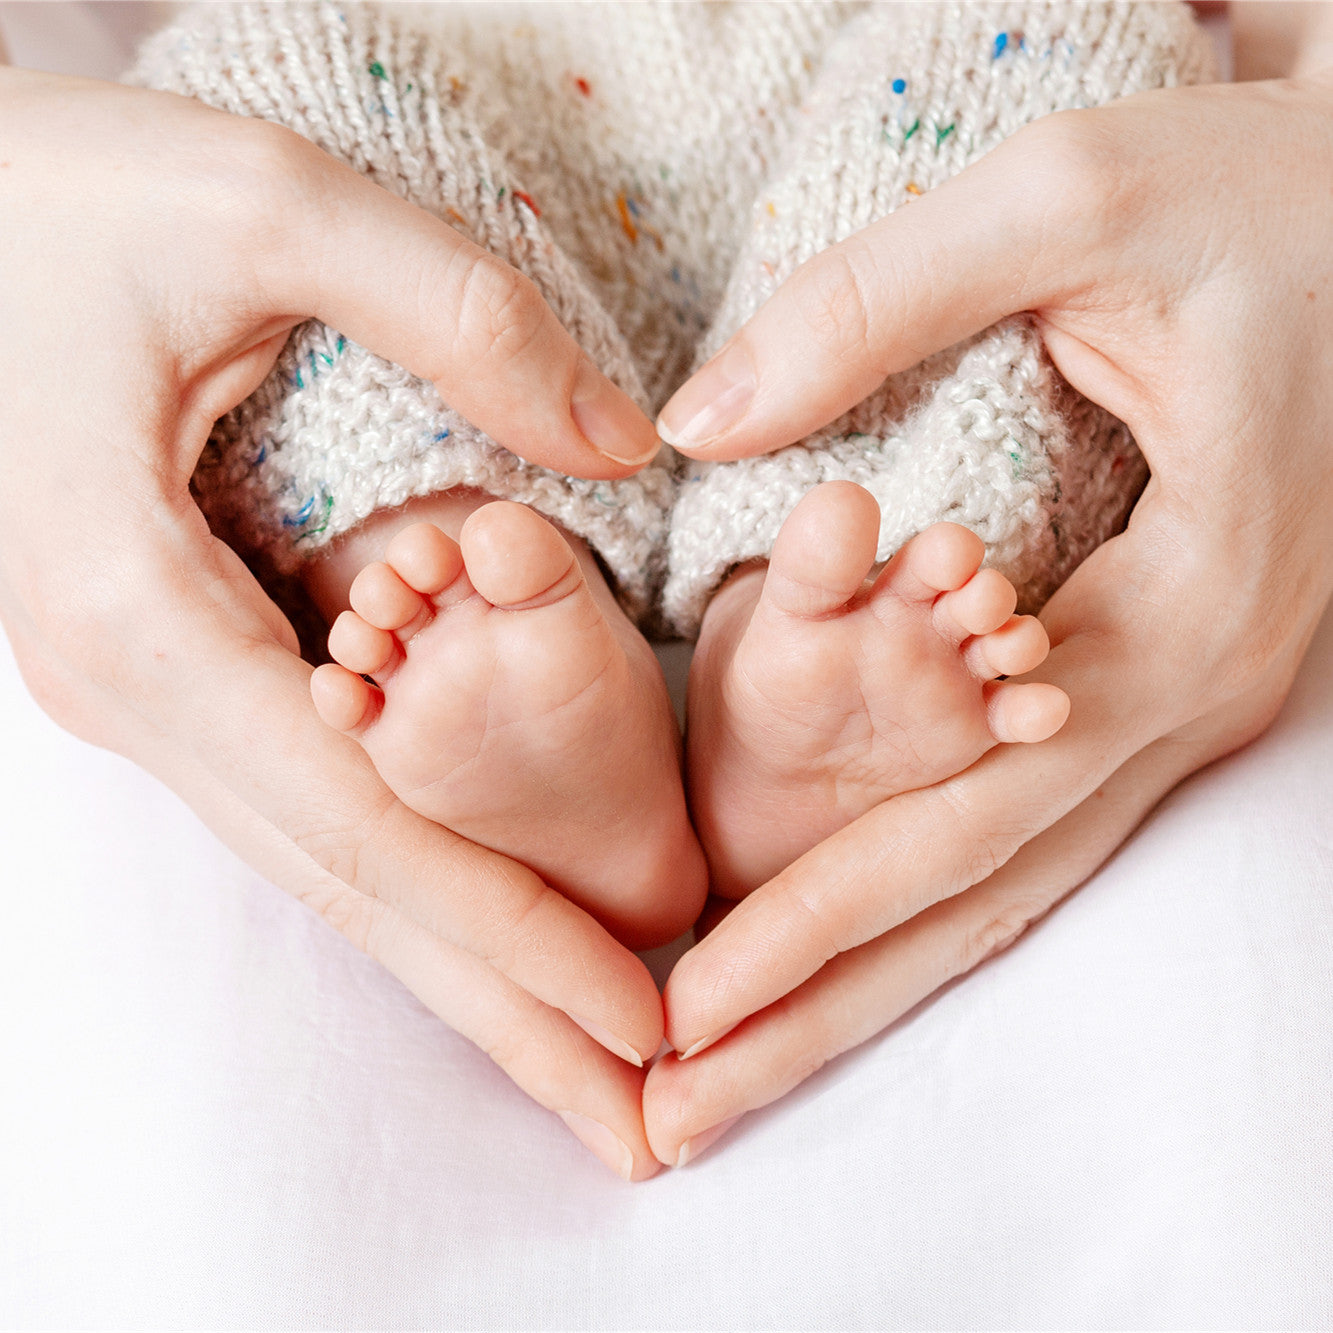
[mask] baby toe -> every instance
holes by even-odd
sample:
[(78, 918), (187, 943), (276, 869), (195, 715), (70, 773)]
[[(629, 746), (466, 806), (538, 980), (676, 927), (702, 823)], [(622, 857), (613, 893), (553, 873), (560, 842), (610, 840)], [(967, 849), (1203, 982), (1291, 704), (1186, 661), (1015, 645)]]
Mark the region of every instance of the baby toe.
[(888, 563), (877, 581), (877, 588), (885, 587), (904, 600), (930, 602), (941, 594), (963, 587), (976, 573), (984, 556), (984, 545), (979, 537), (964, 527), (951, 523), (937, 523), (910, 539)]
[(958, 640), (968, 636), (989, 635), (1005, 627), (1012, 617), (1017, 603), (1017, 594), (1010, 581), (994, 569), (980, 569), (960, 587), (941, 596), (935, 607), (935, 618), (938, 629)]
[(355, 612), (348, 610), (339, 615), (329, 633), (328, 650), (335, 661), (352, 672), (359, 674), (374, 674), (386, 666), (395, 655), (397, 644), (392, 634), (368, 622)]
[(361, 676), (337, 664), (330, 663), (319, 666), (312, 674), (310, 684), (312, 698), (317, 712), (325, 724), (344, 733), (358, 729), (368, 721), (374, 708), (376, 693)]
[(1013, 616), (999, 629), (972, 639), (967, 645), (964, 654), (969, 669), (982, 678), (1021, 675), (1038, 667), (1049, 653), (1049, 638), (1042, 623), (1034, 616)]
[(997, 741), (1015, 743), (1035, 743), (1049, 738), (1062, 727), (1070, 712), (1070, 700), (1063, 690), (1049, 683), (1006, 683), (986, 687), (986, 706), (989, 729)]
[(432, 523), (416, 523), (397, 532), (389, 543), (385, 553), (385, 562), (407, 588), (425, 597), (437, 596), (457, 580), (463, 570), (463, 558), (458, 544)]
[(364, 567), (354, 580), (349, 591), (350, 607), (369, 624), (387, 631), (396, 631), (408, 626), (426, 610), (426, 604), (420, 593), (409, 586), (388, 563), (376, 562)]

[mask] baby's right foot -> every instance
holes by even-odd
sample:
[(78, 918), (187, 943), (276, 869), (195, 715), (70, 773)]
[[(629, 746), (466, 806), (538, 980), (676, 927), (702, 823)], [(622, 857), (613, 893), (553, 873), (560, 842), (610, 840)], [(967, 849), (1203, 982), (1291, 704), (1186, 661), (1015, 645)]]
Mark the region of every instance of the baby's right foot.
[(695, 920), (706, 892), (706, 869), (688, 818), (681, 784), (679, 737), (660, 668), (648, 644), (618, 611), (599, 606), (568, 543), (547, 521), (521, 505), (500, 501), (484, 505), (467, 518), (456, 542), (429, 522), (402, 529), (390, 541), (383, 562), (367, 565), (351, 584), (350, 604), (330, 631), (329, 651), (339, 665), (320, 666), (311, 680), (316, 706), (326, 722), (360, 741), (390, 788), (407, 806), (470, 839), (519, 860), (594, 915), (629, 948), (647, 948), (673, 939)]
[(1068, 714), (1068, 698), (1053, 684), (993, 684), (1001, 674), (1022, 674), (1040, 665), (1050, 645), (1036, 618), (1014, 616), (1015, 589), (995, 570), (978, 570), (985, 548), (978, 537), (958, 525), (938, 523), (907, 543), (871, 584), (880, 516), (875, 499), (860, 487), (836, 481), (817, 488), (804, 498), (781, 528), (769, 567), (744, 570), (719, 592), (708, 610), (690, 676), (688, 756), (692, 808), (719, 895), (739, 897), (771, 878), (812, 847), (887, 798), (940, 781), (966, 768), (999, 741), (1038, 741), (1055, 733)]

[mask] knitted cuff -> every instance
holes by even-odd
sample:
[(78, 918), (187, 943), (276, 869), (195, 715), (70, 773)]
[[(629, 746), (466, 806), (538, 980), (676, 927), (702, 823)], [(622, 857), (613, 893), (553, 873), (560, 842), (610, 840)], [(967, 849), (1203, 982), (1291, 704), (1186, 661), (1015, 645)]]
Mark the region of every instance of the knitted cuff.
[[(296, 328), (268, 378), (250, 398), (217, 424), (192, 480), (195, 494), (214, 531), (264, 572), (289, 575), (311, 554), (377, 511), (431, 493), (463, 486), (526, 503), (587, 540), (605, 564), (630, 615), (643, 616), (656, 588), (673, 488), (670, 471), (659, 463), (622, 482), (573, 479), (517, 459), (443, 402), (434, 387), (317, 322)], [(479, 70), (454, 67), (450, 54), (372, 4), (247, 3), (199, 5), (148, 44), (131, 77), (135, 82), (190, 96), (223, 110), (283, 123), (374, 181), (441, 218), (530, 277), (575, 339), (610, 379), (646, 407), (645, 398), (627, 346), (573, 263), (555, 246), (540, 219), (539, 207), (477, 128), (493, 115)]]
[[(834, 478), (858, 482), (875, 494), (882, 510), (879, 557), (885, 560), (911, 535), (939, 519), (962, 523), (986, 541), (988, 562), (1017, 584), (1023, 609), (1035, 611), (1092, 549), (1122, 527), (1148, 473), (1125, 425), (1072, 392), (1050, 365), (1030, 324), (1012, 319), (889, 380), (869, 399), (800, 445), (736, 463), (690, 463), (681, 484), (668, 543), (664, 613), (679, 634), (695, 635), (707, 602), (728, 571), (742, 561), (768, 555), (782, 522), (809, 488)], [(699, 364), (721, 346), (803, 261), (946, 180), (1028, 122), (1056, 110), (1089, 106), (1138, 91), (1206, 79), (1212, 70), (1212, 47), (1183, 4), (1024, 4), (876, 6), (849, 24), (833, 43), (804, 110), (803, 126), (779, 172), (759, 194), (751, 225), (715, 323), (700, 348)]]

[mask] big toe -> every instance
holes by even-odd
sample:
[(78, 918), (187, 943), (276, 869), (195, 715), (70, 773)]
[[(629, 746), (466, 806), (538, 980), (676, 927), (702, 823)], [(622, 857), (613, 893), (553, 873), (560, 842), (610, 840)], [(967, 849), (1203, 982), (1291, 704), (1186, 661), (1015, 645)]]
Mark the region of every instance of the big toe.
[(531, 509), (512, 501), (495, 501), (471, 513), (460, 534), (460, 544), (469, 577), (475, 590), (494, 606), (523, 607), (548, 604), (578, 589), (583, 583), (580, 566), (569, 544), (552, 525)]
[(824, 616), (848, 603), (863, 585), (875, 561), (881, 512), (872, 494), (851, 482), (828, 482), (809, 492), (788, 516), (775, 542), (762, 594), (766, 603), (791, 615), (807, 618)]

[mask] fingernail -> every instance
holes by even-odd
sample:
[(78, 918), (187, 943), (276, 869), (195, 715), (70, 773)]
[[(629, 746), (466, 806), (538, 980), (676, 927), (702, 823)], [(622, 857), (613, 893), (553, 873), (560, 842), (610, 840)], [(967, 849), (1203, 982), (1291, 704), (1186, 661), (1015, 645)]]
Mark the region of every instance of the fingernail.
[(688, 1059), (706, 1049), (720, 1040), (731, 1032), (739, 1023), (734, 1023), (721, 1030), (695, 1043), (679, 1054), (678, 1058), (682, 1060)]
[(573, 390), (570, 408), (572, 418), (582, 434), (599, 453), (617, 463), (636, 466), (648, 463), (661, 447), (652, 427), (630, 398), (621, 392), (589, 363), (585, 362), (581, 368)]
[(570, 1013), (569, 1017), (592, 1038), (614, 1054), (638, 1068), (642, 1068), (644, 1063), (643, 1058), (626, 1042), (615, 1036), (599, 1024)]
[(739, 421), (751, 403), (757, 387), (757, 378), (749, 353), (742, 344), (732, 342), (688, 381), (667, 403), (658, 418), (657, 430), (660, 437), (675, 448), (698, 448)]
[(737, 1115), (725, 1120), (711, 1128), (687, 1140), (681, 1147), (675, 1164), (676, 1168), (684, 1167), (711, 1146), (738, 1122), (741, 1116)]
[(592, 1118), (570, 1111), (557, 1112), (572, 1132), (596, 1155), (625, 1180), (630, 1180), (633, 1172), (633, 1156), (630, 1149), (606, 1126)]

